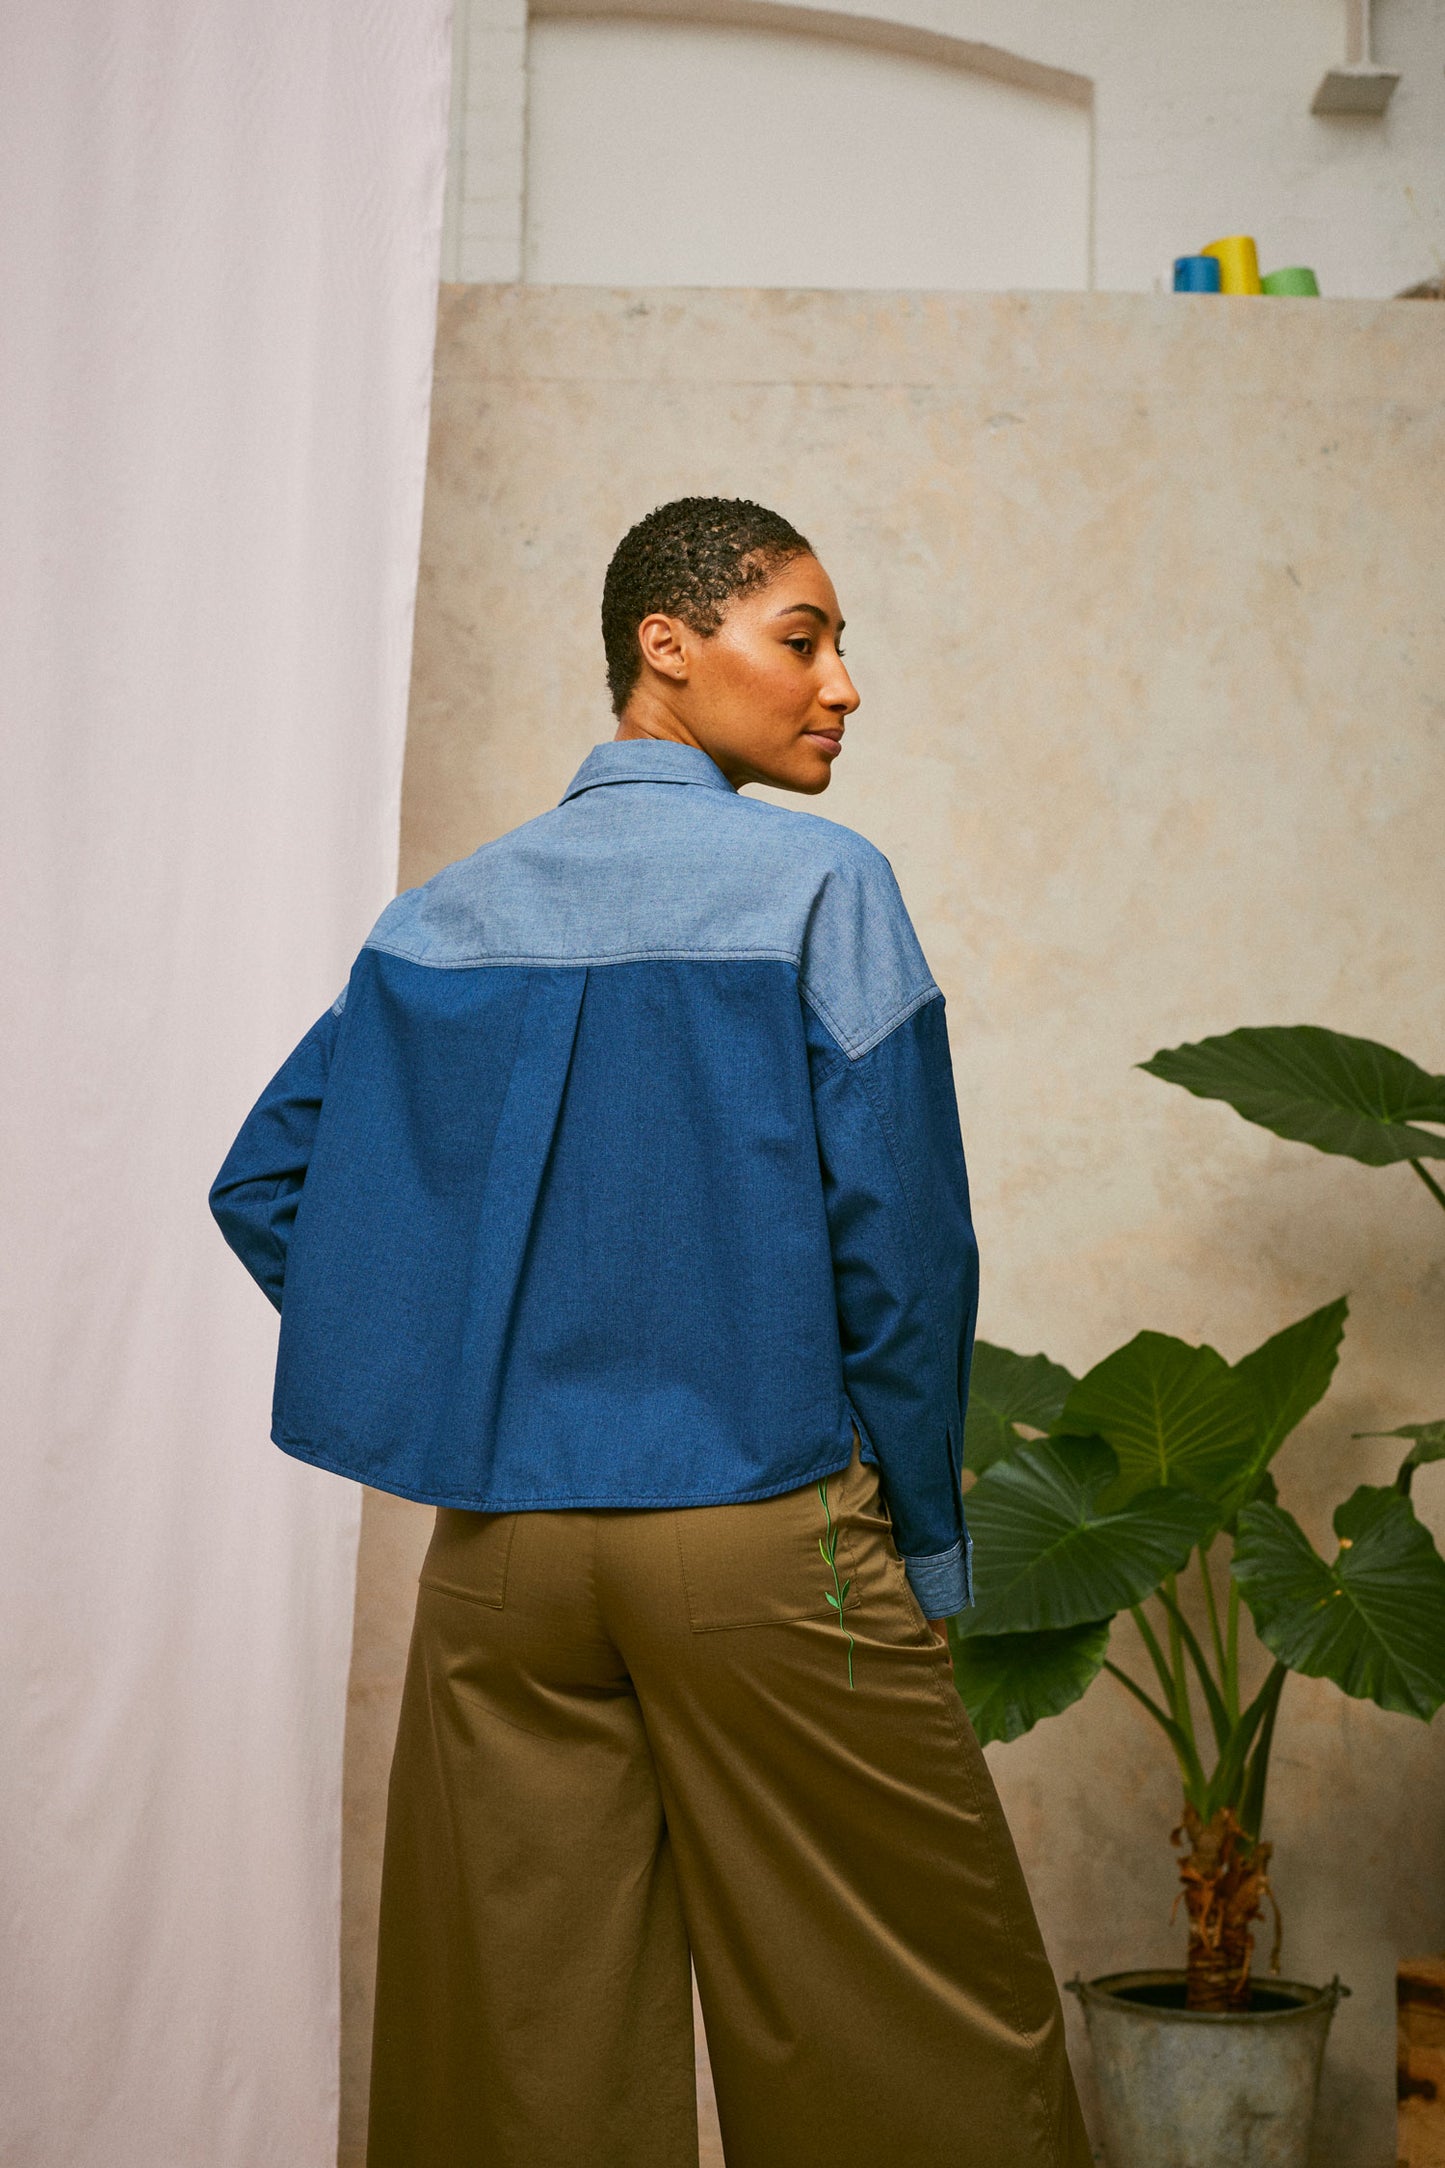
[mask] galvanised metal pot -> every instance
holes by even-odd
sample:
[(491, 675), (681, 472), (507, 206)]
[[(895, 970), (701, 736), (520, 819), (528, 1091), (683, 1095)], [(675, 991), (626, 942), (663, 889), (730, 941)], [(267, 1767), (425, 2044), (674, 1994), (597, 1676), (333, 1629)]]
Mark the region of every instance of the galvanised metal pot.
[(1124, 1972), (1066, 1983), (1083, 2004), (1098, 2085), (1108, 2168), (1306, 2168), (1326, 2040), (1336, 2004), (1349, 1990), (1336, 1978), (1323, 1988), (1272, 1978), (1254, 1982), (1249, 2010), (1223, 2013), (1189, 2011), (1184, 2007), (1185, 1974), (1177, 1969)]

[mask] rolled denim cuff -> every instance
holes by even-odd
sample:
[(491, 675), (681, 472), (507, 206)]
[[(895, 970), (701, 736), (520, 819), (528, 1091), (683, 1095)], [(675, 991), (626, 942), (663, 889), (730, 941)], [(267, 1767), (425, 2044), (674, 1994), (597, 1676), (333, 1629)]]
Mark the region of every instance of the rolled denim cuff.
[(932, 1619), (951, 1617), (972, 1604), (972, 1537), (967, 1535), (945, 1552), (902, 1559), (909, 1583), (926, 1617)]

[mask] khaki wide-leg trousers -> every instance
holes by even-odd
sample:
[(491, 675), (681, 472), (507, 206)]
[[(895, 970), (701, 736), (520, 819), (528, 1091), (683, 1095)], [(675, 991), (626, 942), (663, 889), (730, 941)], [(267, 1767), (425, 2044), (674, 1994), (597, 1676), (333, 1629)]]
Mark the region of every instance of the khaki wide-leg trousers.
[(477, 1514), (441, 1509), (423, 1569), (391, 1784), (383, 1882), (368, 2168), (698, 2168), (689, 1954), (696, 1967), (728, 2168), (1087, 2168), (1091, 2159), (1064, 2047), (1060, 2002), (1010, 1835), (949, 1668), (904, 1577), (875, 1470), (857, 1456), (827, 1483), (854, 1668), (817, 1543), (826, 1523), (816, 1484), (762, 1501), (702, 1508)]

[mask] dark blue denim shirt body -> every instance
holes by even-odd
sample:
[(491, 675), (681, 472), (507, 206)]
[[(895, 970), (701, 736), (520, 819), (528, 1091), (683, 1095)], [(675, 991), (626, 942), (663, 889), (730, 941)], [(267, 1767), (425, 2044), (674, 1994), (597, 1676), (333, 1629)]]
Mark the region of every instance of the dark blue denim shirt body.
[(210, 1192), (224, 1236), (281, 1313), (271, 1436), (297, 1457), (403, 1497), (478, 1510), (685, 1506), (766, 1498), (845, 1467), (857, 1425), (863, 1458), (876, 1463), (910, 1584), (928, 1616), (952, 1615), (971, 1600), (971, 1552), (959, 1481), (977, 1293), (977, 1258), (941, 992), (933, 982), (885, 856), (839, 823), (741, 796), (703, 751), (639, 739), (595, 746), (557, 806), (395, 898), (372, 928), (340, 996), (293, 1051), (250, 1112)]

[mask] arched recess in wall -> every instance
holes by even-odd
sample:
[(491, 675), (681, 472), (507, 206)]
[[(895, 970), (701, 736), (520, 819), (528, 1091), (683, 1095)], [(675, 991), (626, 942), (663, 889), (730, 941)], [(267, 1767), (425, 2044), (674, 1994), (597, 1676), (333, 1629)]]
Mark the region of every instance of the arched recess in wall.
[(1083, 288), (1091, 283), (1092, 86), (1088, 79), (989, 47), (892, 22), (760, 0), (533, 0), (529, 24), (523, 277), (537, 283), (951, 289)]

